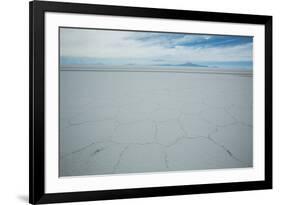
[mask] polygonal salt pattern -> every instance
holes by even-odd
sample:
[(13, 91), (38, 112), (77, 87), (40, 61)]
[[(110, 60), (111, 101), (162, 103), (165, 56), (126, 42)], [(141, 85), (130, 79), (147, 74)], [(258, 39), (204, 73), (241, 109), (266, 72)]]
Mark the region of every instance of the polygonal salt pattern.
[(108, 72), (61, 72), (60, 77), (60, 171), (60, 176), (101, 175), (106, 174), (132, 173), (210, 169), (251, 167), (253, 163), (253, 143), (252, 128), (253, 114), (252, 77), (247, 77), (236, 75), (201, 74), (183, 73)]

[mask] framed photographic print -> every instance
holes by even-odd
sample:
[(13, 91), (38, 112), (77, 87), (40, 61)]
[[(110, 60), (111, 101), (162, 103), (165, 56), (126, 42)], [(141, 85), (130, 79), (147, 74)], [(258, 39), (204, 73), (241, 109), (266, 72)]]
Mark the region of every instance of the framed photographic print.
[(34, 204), (160, 196), (265, 189), (272, 189), (272, 16), (161, 9), (69, 3), (32, 1), (30, 5), (30, 203)]

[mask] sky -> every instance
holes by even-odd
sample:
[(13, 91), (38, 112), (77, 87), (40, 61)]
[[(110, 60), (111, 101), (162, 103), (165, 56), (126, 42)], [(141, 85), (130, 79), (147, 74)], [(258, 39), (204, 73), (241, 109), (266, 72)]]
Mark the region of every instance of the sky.
[(252, 69), (253, 47), (253, 38), (249, 36), (204, 35), (196, 34), (169, 33), (157, 32), (144, 32), (126, 31), (106, 30), (86, 29), (60, 28), (60, 60), (61, 64), (86, 64), (109, 65), (134, 65), (181, 66), (192, 65), (197, 66), (220, 67), (235, 67), (245, 69)]

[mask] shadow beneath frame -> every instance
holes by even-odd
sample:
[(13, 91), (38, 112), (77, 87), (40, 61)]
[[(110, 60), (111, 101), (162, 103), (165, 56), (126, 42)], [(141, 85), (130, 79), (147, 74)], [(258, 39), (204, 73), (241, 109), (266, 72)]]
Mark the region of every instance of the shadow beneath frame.
[(18, 195), (17, 197), (20, 201), (28, 203), (29, 202), (29, 198), (28, 195)]

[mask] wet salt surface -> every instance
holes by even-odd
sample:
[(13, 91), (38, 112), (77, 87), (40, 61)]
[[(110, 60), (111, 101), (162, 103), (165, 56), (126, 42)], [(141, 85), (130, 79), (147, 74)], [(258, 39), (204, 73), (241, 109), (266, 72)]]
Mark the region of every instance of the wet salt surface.
[(253, 140), (252, 135), (252, 76), (220, 74), (149, 72), (106, 72), (88, 71), (84, 72), (66, 71), (60, 71), (60, 151), (59, 172), (60, 176), (72, 176), (151, 172), (233, 168), (251, 167), (253, 162), (252, 147)]

